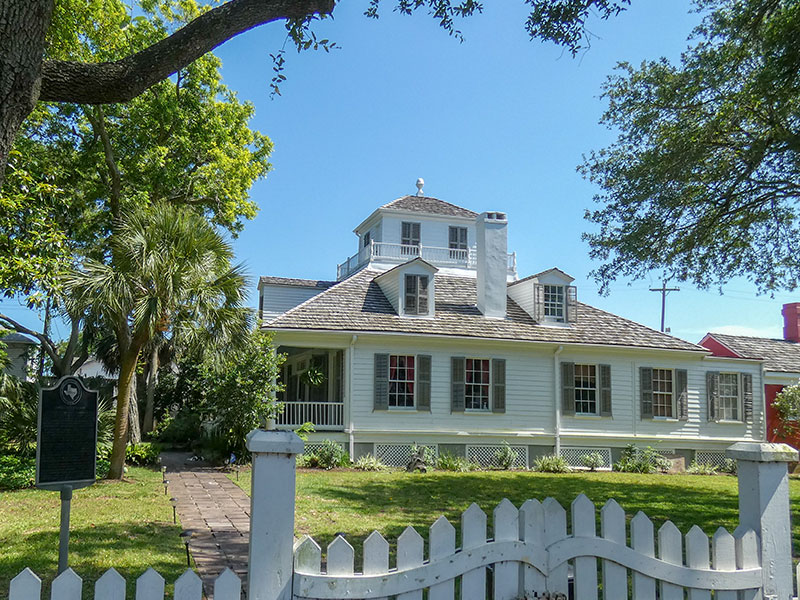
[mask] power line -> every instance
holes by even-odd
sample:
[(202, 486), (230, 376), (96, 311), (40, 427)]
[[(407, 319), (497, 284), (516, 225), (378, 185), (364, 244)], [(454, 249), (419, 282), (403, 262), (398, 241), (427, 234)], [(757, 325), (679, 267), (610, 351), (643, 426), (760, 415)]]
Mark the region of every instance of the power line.
[(661, 308), (661, 332), (665, 332), (665, 306), (666, 296), (668, 292), (673, 291), (680, 291), (680, 288), (666, 288), (666, 280), (663, 280), (661, 288), (649, 288), (649, 291), (654, 292), (660, 292), (662, 297)]

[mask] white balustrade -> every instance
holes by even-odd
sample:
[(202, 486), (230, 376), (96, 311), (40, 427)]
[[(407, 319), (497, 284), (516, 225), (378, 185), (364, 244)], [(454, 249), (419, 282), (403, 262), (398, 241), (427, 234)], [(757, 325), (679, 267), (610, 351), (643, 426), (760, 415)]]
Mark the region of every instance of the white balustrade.
[(276, 424), (280, 426), (297, 427), (301, 426), (305, 423), (310, 422), (314, 424), (316, 430), (341, 430), (344, 423), (344, 403), (340, 402), (283, 402), (283, 412), (276, 417)]

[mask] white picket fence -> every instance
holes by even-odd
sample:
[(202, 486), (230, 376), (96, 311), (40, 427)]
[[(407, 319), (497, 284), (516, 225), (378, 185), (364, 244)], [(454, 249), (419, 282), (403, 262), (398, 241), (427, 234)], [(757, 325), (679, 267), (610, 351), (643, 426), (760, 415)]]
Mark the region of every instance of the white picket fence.
[[(389, 569), (390, 544), (376, 531), (363, 544), (363, 568), (359, 574), (354, 571), (354, 548), (341, 536), (327, 546), (326, 569), (322, 569), (322, 550), (312, 538), (305, 536), (295, 545), (294, 599), (335, 600), (349, 598), (371, 599), (397, 596), (403, 600), (422, 599), (422, 590), (428, 590), (428, 600), (453, 600), (458, 578), (462, 600), (483, 600), (486, 596), (487, 567), (492, 567), (492, 597), (496, 600), (510, 600), (532, 594), (569, 594), (569, 573), (573, 573), (575, 600), (584, 600), (622, 600), (628, 598), (629, 587), (635, 600), (683, 600), (685, 590), (691, 600), (711, 599), (710, 590), (716, 591), (715, 599), (736, 600), (741, 589), (743, 598), (756, 599), (761, 585), (757, 536), (751, 529), (739, 530), (733, 535), (720, 527), (711, 539), (696, 525), (690, 530), (684, 538), (674, 523), (667, 521), (657, 530), (658, 554), (654, 524), (642, 511), (631, 520), (629, 545), (624, 511), (615, 500), (609, 500), (600, 511), (600, 536), (596, 530), (597, 517), (594, 504), (582, 494), (571, 505), (571, 536), (567, 532), (567, 511), (554, 499), (526, 501), (519, 509), (505, 499), (493, 511), (493, 537), (487, 538), (487, 515), (474, 503), (461, 516), (462, 548), (456, 549), (456, 528), (442, 516), (429, 528), (428, 561), (424, 559), (424, 540), (411, 526), (398, 537), (396, 569)], [(598, 559), (603, 564), (598, 577)]]
[[(410, 526), (397, 538), (395, 566), (390, 568), (390, 543), (376, 531), (364, 541), (362, 568), (356, 572), (354, 547), (341, 535), (328, 545), (324, 563), (321, 547), (309, 536), (294, 540), (295, 456), (303, 451), (303, 442), (291, 432), (256, 431), (247, 438), (253, 462), (250, 549), (247, 595), (249, 600), (342, 600), (347, 599), (454, 600), (459, 589), (459, 600), (514, 600), (518, 598), (573, 598), (577, 600), (712, 600), (768, 600), (791, 600), (793, 593), (787, 462), (798, 459), (797, 451), (775, 444), (739, 443), (729, 449), (729, 456), (738, 459), (740, 524), (732, 534), (720, 527), (710, 538), (695, 525), (684, 536), (669, 520), (657, 529), (642, 511), (633, 517), (628, 531), (624, 510), (614, 499), (606, 502), (598, 515), (594, 504), (583, 494), (571, 502), (569, 532), (567, 512), (555, 499), (527, 500), (519, 509), (505, 499), (493, 510), (490, 536), (487, 515), (474, 503), (461, 516), (461, 548), (456, 548), (456, 528), (442, 516), (430, 528), (426, 561), (424, 538)], [(27, 568), (10, 582), (9, 600), (42, 600), (42, 581)], [(50, 600), (81, 600), (83, 581), (70, 568), (53, 581)], [(155, 570), (149, 568), (136, 582), (135, 600), (164, 600), (165, 581)], [(125, 600), (125, 580), (112, 568), (95, 583), (95, 600)], [(199, 577), (188, 569), (175, 583), (174, 600), (202, 600), (203, 588)], [(228, 569), (215, 580), (214, 600), (241, 600), (242, 582)]]

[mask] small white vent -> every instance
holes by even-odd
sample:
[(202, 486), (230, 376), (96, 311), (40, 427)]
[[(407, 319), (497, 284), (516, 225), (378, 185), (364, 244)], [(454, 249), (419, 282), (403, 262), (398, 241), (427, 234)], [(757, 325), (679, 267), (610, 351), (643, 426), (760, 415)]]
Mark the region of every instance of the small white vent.
[[(504, 446), (500, 445), (470, 445), (466, 447), (467, 459), (471, 462), (476, 463), (483, 467), (489, 467), (498, 466), (498, 462), (496, 456), (499, 451), (503, 450)], [(527, 446), (510, 446), (516, 457), (512, 466), (519, 468), (523, 468), (527, 466)]]
[(612, 457), (610, 448), (578, 447), (562, 447), (560, 451), (560, 456), (565, 459), (569, 466), (576, 469), (586, 469), (583, 463), (583, 458), (588, 455), (594, 453), (599, 453), (603, 458), (603, 462), (599, 470), (611, 470), (612, 466)]
[[(374, 444), (374, 455), (384, 464), (388, 466), (399, 467), (406, 467), (410, 459), (411, 453), (411, 445), (405, 444)], [(438, 445), (417, 445), (420, 447), (426, 447), (433, 451), (434, 455), (438, 456)]]

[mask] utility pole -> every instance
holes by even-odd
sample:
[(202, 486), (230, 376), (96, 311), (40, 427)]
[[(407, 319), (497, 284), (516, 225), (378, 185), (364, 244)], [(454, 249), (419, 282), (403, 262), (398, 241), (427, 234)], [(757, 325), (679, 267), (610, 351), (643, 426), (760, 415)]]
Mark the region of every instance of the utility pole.
[(667, 293), (673, 291), (680, 291), (680, 288), (666, 288), (666, 280), (663, 280), (661, 288), (650, 288), (649, 291), (654, 292), (660, 292), (662, 297), (661, 308), (661, 332), (665, 332), (665, 302)]

